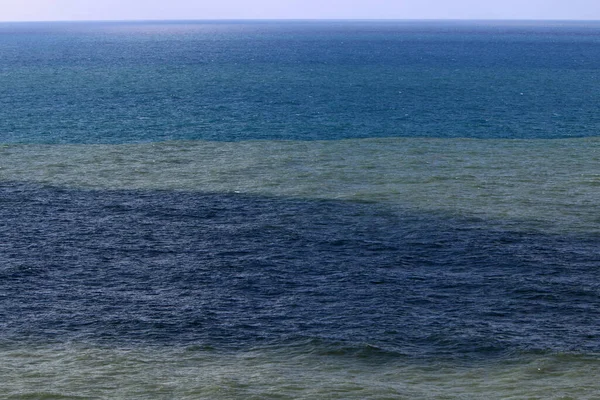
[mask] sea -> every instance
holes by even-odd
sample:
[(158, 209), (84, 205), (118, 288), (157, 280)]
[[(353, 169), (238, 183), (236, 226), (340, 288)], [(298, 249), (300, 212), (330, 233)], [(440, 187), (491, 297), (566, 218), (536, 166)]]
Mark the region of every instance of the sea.
[(179, 21), (0, 23), (0, 399), (600, 399), (600, 21), (287, 21)]

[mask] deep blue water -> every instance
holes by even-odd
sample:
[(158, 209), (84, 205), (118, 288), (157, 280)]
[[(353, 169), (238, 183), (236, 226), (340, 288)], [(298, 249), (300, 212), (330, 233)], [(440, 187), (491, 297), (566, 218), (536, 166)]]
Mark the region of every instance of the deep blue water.
[[(599, 242), (594, 194), (599, 188), (592, 141), (588, 159), (561, 158), (530, 181), (523, 178), (530, 158), (505, 154), (513, 167), (483, 165), (474, 141), (457, 142), (457, 138), (498, 139), (497, 147), (510, 150), (505, 141), (520, 139), (535, 152), (537, 139), (564, 139), (565, 148), (600, 133), (600, 27), (599, 23), (461, 22), (254, 22), (237, 22), (0, 24), (0, 155), (24, 160), (20, 169), (0, 171), (0, 343), (50, 343), (81, 342), (108, 346), (163, 345), (194, 345), (233, 350), (265, 345), (284, 346), (310, 340), (357, 349), (368, 345), (398, 356), (483, 358), (533, 351), (597, 354), (600, 350), (597, 316), (600, 311)], [(314, 141), (389, 137), (441, 137), (453, 150), (452, 158), (428, 157), (434, 145), (424, 140), (404, 165), (379, 157), (385, 143), (356, 141), (357, 165), (331, 162), (338, 156), (310, 146)], [(348, 188), (366, 193), (386, 182), (356, 182), (354, 176), (390, 176), (396, 167), (410, 182), (390, 186), (385, 202), (348, 199)], [(199, 157), (211, 150), (223, 163), (177, 175), (191, 163), (184, 141), (230, 142), (233, 147), (194, 147)], [(265, 154), (244, 148), (244, 142), (298, 141), (310, 156), (300, 159), (296, 153)], [(544, 210), (568, 210), (581, 228), (544, 230)], [(196, 184), (181, 191), (142, 189), (144, 173), (151, 188), (152, 170), (168, 170), (160, 184), (178, 186), (181, 176)], [(121, 144), (174, 141), (169, 157), (156, 164), (153, 153)], [(448, 200), (442, 205), (423, 194), (421, 202), (409, 202), (405, 193), (430, 193), (432, 185), (457, 191), (435, 195)], [(516, 217), (485, 209), (489, 189), (489, 205), (514, 203)], [(265, 173), (257, 167), (279, 157), (288, 170)], [(564, 165), (579, 168), (571, 181), (556, 180)], [(78, 156), (82, 155), (80, 181), (68, 174)], [(63, 151), (65, 164), (34, 156)], [(115, 169), (102, 175), (107, 153), (115, 160)], [(285, 191), (290, 170), (300, 190)], [(228, 168), (253, 153), (256, 162)], [(301, 191), (303, 178), (319, 189)], [(413, 160), (419, 157), (433, 168), (431, 173)], [(241, 182), (236, 189), (222, 189), (229, 181)]]
[(256, 22), (100, 23), (25, 23), (0, 25), (0, 130), (3, 142), (36, 143), (114, 143), (171, 140), (207, 140), (234, 141), (254, 139), (327, 140), (374, 137), (562, 138), (596, 136), (600, 126), (596, 105), (600, 102), (598, 86), (600, 61), (600, 25), (595, 22), (337, 22)]
[(535, 350), (570, 351), (599, 351), (596, 314), (600, 311), (597, 237), (565, 236), (513, 232), (490, 227), (490, 220), (455, 220), (442, 215), (396, 214), (378, 205), (336, 201), (308, 201), (241, 195), (127, 191), (74, 190), (5, 183), (0, 188), (1, 269), (3, 341), (51, 341), (75, 340), (115, 344), (147, 343), (190, 344), (232, 349), (313, 338), (352, 345), (367, 344), (397, 353), (415, 356), (473, 356)]

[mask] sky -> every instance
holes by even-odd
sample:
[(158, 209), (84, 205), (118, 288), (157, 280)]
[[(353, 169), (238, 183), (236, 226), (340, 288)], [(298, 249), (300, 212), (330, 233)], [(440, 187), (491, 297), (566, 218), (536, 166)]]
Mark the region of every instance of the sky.
[(0, 0), (0, 21), (107, 20), (206, 19), (527, 19), (600, 20), (600, 0)]

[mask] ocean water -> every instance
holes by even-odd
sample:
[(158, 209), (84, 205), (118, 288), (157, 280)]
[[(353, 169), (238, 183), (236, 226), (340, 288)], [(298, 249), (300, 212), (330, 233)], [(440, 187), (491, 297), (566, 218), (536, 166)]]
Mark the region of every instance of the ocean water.
[(184, 21), (180, 22), (0, 23), (0, 397), (12, 399), (416, 399), (592, 399), (600, 397), (600, 138), (600, 22), (389, 21)]

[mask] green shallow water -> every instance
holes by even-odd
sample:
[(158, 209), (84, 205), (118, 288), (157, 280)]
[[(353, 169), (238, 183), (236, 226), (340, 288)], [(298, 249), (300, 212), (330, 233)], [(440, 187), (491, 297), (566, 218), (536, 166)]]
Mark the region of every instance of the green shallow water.
[(262, 141), (228, 142), (184, 141), (113, 145), (26, 145), (8, 144), (0, 146), (0, 180), (7, 182), (33, 182), (56, 186), (97, 189), (127, 189), (180, 190), (213, 193), (237, 193), (312, 199), (329, 199), (384, 203), (394, 207), (425, 212), (439, 212), (461, 217), (490, 219), (513, 229), (523, 228), (558, 233), (572, 232), (599, 233), (598, 200), (600, 194), (600, 140), (596, 138), (552, 140), (487, 140), (465, 139), (387, 138), (383, 139), (356, 139), (336, 141)]
[(141, 398), (164, 399), (450, 399), (594, 399), (600, 390), (597, 378), (600, 373), (600, 361), (597, 356), (561, 354), (521, 354), (508, 358), (466, 363), (429, 360), (425, 361), (385, 355), (358, 353), (351, 354), (308, 345), (286, 348), (263, 348), (237, 352), (222, 352), (196, 347), (102, 348), (71, 344), (57, 346), (5, 347), (0, 350), (3, 362), (0, 368), (0, 397), (10, 399), (126, 399)]

